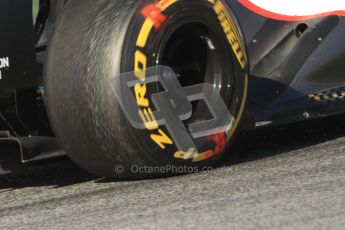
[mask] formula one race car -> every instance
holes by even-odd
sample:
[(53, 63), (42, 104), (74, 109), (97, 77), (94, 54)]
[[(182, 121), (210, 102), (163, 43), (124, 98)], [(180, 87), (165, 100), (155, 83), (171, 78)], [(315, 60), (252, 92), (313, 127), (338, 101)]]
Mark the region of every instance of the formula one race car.
[(0, 156), (5, 154), (5, 145), (16, 144), (23, 163), (60, 155), (66, 153), (75, 162), (87, 171), (101, 176), (122, 178), (137, 177), (143, 178), (161, 176), (164, 172), (157, 170), (149, 174), (136, 174), (131, 171), (132, 167), (160, 167), (168, 165), (176, 167), (201, 167), (212, 165), (224, 155), (237, 133), (256, 128), (283, 124), (322, 117), (345, 112), (345, 19), (337, 15), (290, 21), (271, 19), (256, 13), (236, 0), (31, 0), (2, 0), (0, 10), (0, 26), (2, 30), (0, 49)]

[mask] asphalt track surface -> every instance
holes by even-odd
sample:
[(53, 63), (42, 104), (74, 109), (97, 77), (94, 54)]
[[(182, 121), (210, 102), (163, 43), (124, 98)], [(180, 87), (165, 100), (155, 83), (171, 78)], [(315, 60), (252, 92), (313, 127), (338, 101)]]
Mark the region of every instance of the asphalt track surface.
[(0, 176), (0, 229), (81, 229), (85, 228), (140, 229), (185, 229), (189, 228), (200, 229), (345, 229), (345, 115), (321, 120), (282, 127), (264, 129), (240, 135), (234, 147), (218, 168), (212, 171), (162, 179), (139, 181), (111, 181), (93, 177), (81, 170), (68, 160), (63, 158), (57, 161), (31, 166), (23, 171)]

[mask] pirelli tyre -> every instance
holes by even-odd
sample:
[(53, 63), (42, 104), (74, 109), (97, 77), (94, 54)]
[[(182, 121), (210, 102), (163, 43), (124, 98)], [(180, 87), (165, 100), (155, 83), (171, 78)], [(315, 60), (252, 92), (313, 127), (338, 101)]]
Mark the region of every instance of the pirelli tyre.
[[(101, 176), (123, 178), (147, 178), (194, 171), (198, 168), (211, 165), (225, 153), (237, 129), (245, 107), (248, 82), (247, 69), (247, 58), (242, 36), (234, 16), (226, 2), (221, 0), (126, 0), (91, 0), (75, 1), (71, 0), (66, 5), (59, 19), (49, 48), (45, 76), (46, 101), (48, 113), (55, 133), (71, 158), (83, 168), (90, 172)], [(153, 87), (143, 82), (130, 89), (137, 98), (138, 113), (147, 115), (142, 119), (145, 129), (134, 127), (114, 91), (114, 77), (123, 73), (138, 72), (144, 75), (147, 68), (161, 65), (170, 67), (178, 77), (178, 82), (182, 88), (202, 84), (212, 85), (218, 92), (227, 108), (232, 119), (226, 131), (192, 138), (197, 149), (180, 150), (175, 140), (182, 137), (170, 131), (164, 123), (158, 123), (152, 114), (156, 109), (151, 100), (153, 94), (159, 92), (157, 83)], [(212, 119), (212, 113), (207, 110), (210, 105), (200, 100), (191, 102), (192, 114), (185, 120), (181, 119), (177, 125), (184, 125), (189, 135), (188, 125)]]

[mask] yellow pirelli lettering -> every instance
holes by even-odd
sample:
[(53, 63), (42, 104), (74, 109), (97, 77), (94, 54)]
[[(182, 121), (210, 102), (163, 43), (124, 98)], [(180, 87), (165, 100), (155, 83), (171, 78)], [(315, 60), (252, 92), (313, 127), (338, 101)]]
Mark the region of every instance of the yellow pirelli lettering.
[[(136, 45), (141, 48), (145, 47), (149, 36), (153, 28), (153, 23), (150, 19), (146, 19), (139, 33), (138, 39), (137, 40)], [(165, 10), (177, 2), (177, 0), (161, 0), (157, 5), (163, 12)]]
[(160, 129), (158, 129), (159, 135), (155, 134), (153, 134), (150, 136), (153, 141), (163, 149), (165, 149), (165, 144), (169, 144), (169, 145), (173, 144), (173, 141)]
[(138, 39), (137, 40), (136, 45), (141, 48), (145, 47), (148, 39), (148, 37), (153, 27), (153, 24), (151, 20), (147, 19), (146, 19), (139, 33)]
[(195, 148), (191, 148), (186, 152), (182, 151), (178, 151), (174, 154), (174, 158), (182, 159), (186, 160), (188, 159), (192, 159), (195, 151)]
[[(170, 145), (174, 143), (167, 134), (163, 130), (159, 129), (158, 123), (150, 106), (150, 102), (146, 96), (147, 92), (147, 86), (145, 82), (146, 76), (147, 60), (147, 56), (138, 48), (135, 53), (134, 68), (134, 73), (137, 78), (143, 83), (141, 84), (139, 83), (135, 85), (134, 90), (138, 106), (141, 107), (138, 111), (138, 113), (145, 126), (147, 130), (151, 131), (156, 130), (156, 134), (151, 134), (150, 137), (160, 148), (165, 149), (168, 144)], [(135, 45), (139, 48), (143, 48), (147, 45), (148, 39), (154, 27), (154, 23), (149, 19), (145, 19), (145, 20), (141, 28)], [(178, 1), (179, 0), (160, 0), (156, 6), (162, 11), (165, 10)]]
[(145, 127), (149, 130), (155, 130), (159, 128), (158, 124), (152, 111), (150, 108), (145, 108), (141, 110), (139, 110), (139, 114), (141, 118), (145, 125)]
[(227, 21), (231, 29), (235, 34), (236, 38), (236, 40), (240, 41), (240, 37), (235, 31), (236, 26), (235, 26), (230, 17), (228, 14), (227, 10), (223, 3), (219, 0), (215, 3), (214, 8), (215, 11), (218, 16), (218, 17), (221, 22), (225, 20)]
[(144, 82), (146, 77), (145, 75), (146, 75), (145, 71), (147, 66), (147, 58), (145, 54), (144, 54), (139, 50), (138, 49), (135, 53), (134, 73), (134, 74), (140, 81)]
[(165, 10), (177, 2), (179, 0), (162, 0), (156, 5), (163, 11)]
[(203, 153), (201, 153), (197, 155), (193, 158), (193, 162), (198, 162), (208, 159), (214, 155), (214, 152), (211, 150), (208, 151)]
[(149, 100), (146, 98), (147, 88), (146, 84), (141, 85), (139, 83), (135, 85), (134, 89), (137, 102), (138, 105), (142, 107), (148, 107), (149, 105)]
[(241, 40), (235, 28), (236, 28), (229, 16), (225, 7), (221, 1), (219, 0), (214, 5), (214, 10), (218, 16), (218, 18), (229, 42), (232, 48), (234, 53), (242, 68), (244, 69), (247, 63), (243, 48), (241, 45)]

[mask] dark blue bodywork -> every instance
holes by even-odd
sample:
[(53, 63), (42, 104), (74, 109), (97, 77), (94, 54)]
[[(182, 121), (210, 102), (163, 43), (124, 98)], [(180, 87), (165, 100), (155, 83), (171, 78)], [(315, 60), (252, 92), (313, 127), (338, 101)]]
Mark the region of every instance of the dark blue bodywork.
[(249, 10), (236, 1), (229, 1), (230, 5), (236, 16), (241, 27), (246, 41), (250, 64), (250, 88), (247, 117), (253, 122), (247, 127), (252, 128), (263, 126), (286, 123), (325, 116), (345, 112), (345, 17), (333, 16), (298, 22), (277, 21), (263, 17)]

